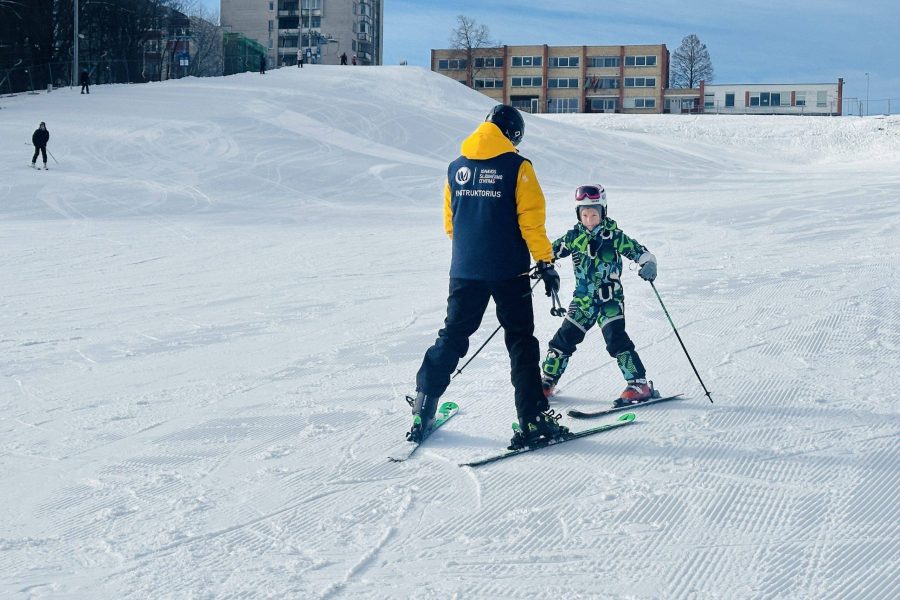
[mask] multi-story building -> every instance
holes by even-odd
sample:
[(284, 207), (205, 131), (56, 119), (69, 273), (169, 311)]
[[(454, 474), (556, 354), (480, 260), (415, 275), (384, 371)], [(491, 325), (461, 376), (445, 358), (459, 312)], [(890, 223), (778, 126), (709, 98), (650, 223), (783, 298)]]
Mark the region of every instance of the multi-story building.
[(339, 64), (341, 55), (346, 54), (349, 64), (355, 58), (358, 65), (381, 65), (383, 56), (383, 0), (221, 0), (221, 19), (223, 27), (233, 32), (239, 32), (263, 45), (270, 65), (295, 65), (302, 54), (307, 63)]
[(473, 50), (470, 55), (464, 50), (440, 49), (431, 51), (431, 69), (468, 85), (498, 101), (534, 113), (600, 112), (663, 113), (665, 91), (668, 86), (669, 52), (664, 44), (654, 45), (606, 46), (507, 46)]

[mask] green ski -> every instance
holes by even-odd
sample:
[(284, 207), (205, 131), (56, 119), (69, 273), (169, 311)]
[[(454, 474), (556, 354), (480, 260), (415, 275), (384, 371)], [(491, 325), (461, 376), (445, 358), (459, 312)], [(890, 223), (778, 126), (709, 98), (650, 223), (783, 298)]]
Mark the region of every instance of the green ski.
[(459, 407), (455, 402), (449, 401), (444, 401), (439, 407), (437, 411), (435, 420), (431, 427), (425, 434), (421, 442), (407, 441), (390, 453), (388, 457), (391, 462), (401, 462), (407, 460), (430, 435), (436, 430), (442, 426), (455, 415), (459, 411)]
[(617, 421), (582, 431), (571, 433), (567, 436), (563, 438), (549, 440), (543, 443), (515, 450), (510, 450), (504, 453), (490, 456), (467, 463), (462, 463), (458, 466), (467, 466), (474, 467), (483, 465), (528, 452), (563, 443), (602, 432), (607, 431), (631, 424), (635, 419), (634, 413), (627, 413), (620, 416)]

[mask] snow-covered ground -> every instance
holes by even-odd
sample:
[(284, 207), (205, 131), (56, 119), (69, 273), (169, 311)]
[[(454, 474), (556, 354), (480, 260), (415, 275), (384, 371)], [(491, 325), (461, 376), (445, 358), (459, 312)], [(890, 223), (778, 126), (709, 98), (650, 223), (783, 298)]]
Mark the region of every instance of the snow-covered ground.
[[(640, 598), (897, 598), (900, 593), (900, 402), (894, 385), (900, 352), (900, 118), (573, 115), (529, 117), (522, 153), (532, 159), (548, 199), (548, 231), (559, 235), (574, 222), (571, 190), (580, 183), (601, 181), (609, 192), (611, 217), (660, 257), (658, 288), (716, 402), (709, 405), (650, 287), (630, 271), (625, 279), (630, 333), (660, 390), (687, 393), (686, 400), (638, 410), (636, 425), (473, 470), (456, 464), (504, 448), (515, 416), (503, 341), (494, 339), (446, 392), (462, 411), (406, 464), (388, 464), (386, 454), (401, 440), (411, 418), (403, 397), (444, 316), (449, 248), (441, 223), (441, 185), (447, 163), (492, 104), (489, 99), (441, 76), (414, 68), (311, 68), (137, 86), (96, 86), (89, 97), (70, 90), (0, 100), (0, 598)], [(622, 380), (595, 330), (573, 359), (554, 408), (595, 408), (621, 390)], [(51, 132), (51, 171), (30, 170), (30, 134), (43, 119)], [(537, 332), (543, 348), (559, 324), (543, 294), (536, 296)], [(572, 290), (571, 264), (562, 262), (563, 298)], [(490, 310), (473, 349), (497, 326)]]

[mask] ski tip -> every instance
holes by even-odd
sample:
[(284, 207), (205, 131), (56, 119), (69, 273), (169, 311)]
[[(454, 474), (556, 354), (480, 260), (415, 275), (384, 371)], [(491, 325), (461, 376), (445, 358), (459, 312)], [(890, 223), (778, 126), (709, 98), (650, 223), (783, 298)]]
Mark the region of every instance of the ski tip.
[(634, 413), (626, 413), (618, 417), (619, 422), (620, 421), (634, 421), (636, 417)]
[(459, 409), (459, 408), (457, 403), (450, 401), (444, 401), (441, 405), (438, 412), (446, 412)]

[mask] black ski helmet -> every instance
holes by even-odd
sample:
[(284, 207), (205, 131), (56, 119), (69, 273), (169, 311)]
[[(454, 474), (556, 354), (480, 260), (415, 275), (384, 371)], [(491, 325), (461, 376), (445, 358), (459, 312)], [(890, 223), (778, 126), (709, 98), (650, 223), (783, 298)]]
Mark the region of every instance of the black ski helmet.
[(525, 124), (521, 113), (515, 108), (509, 105), (500, 104), (493, 106), (484, 121), (494, 123), (515, 147), (521, 142), (524, 135)]

